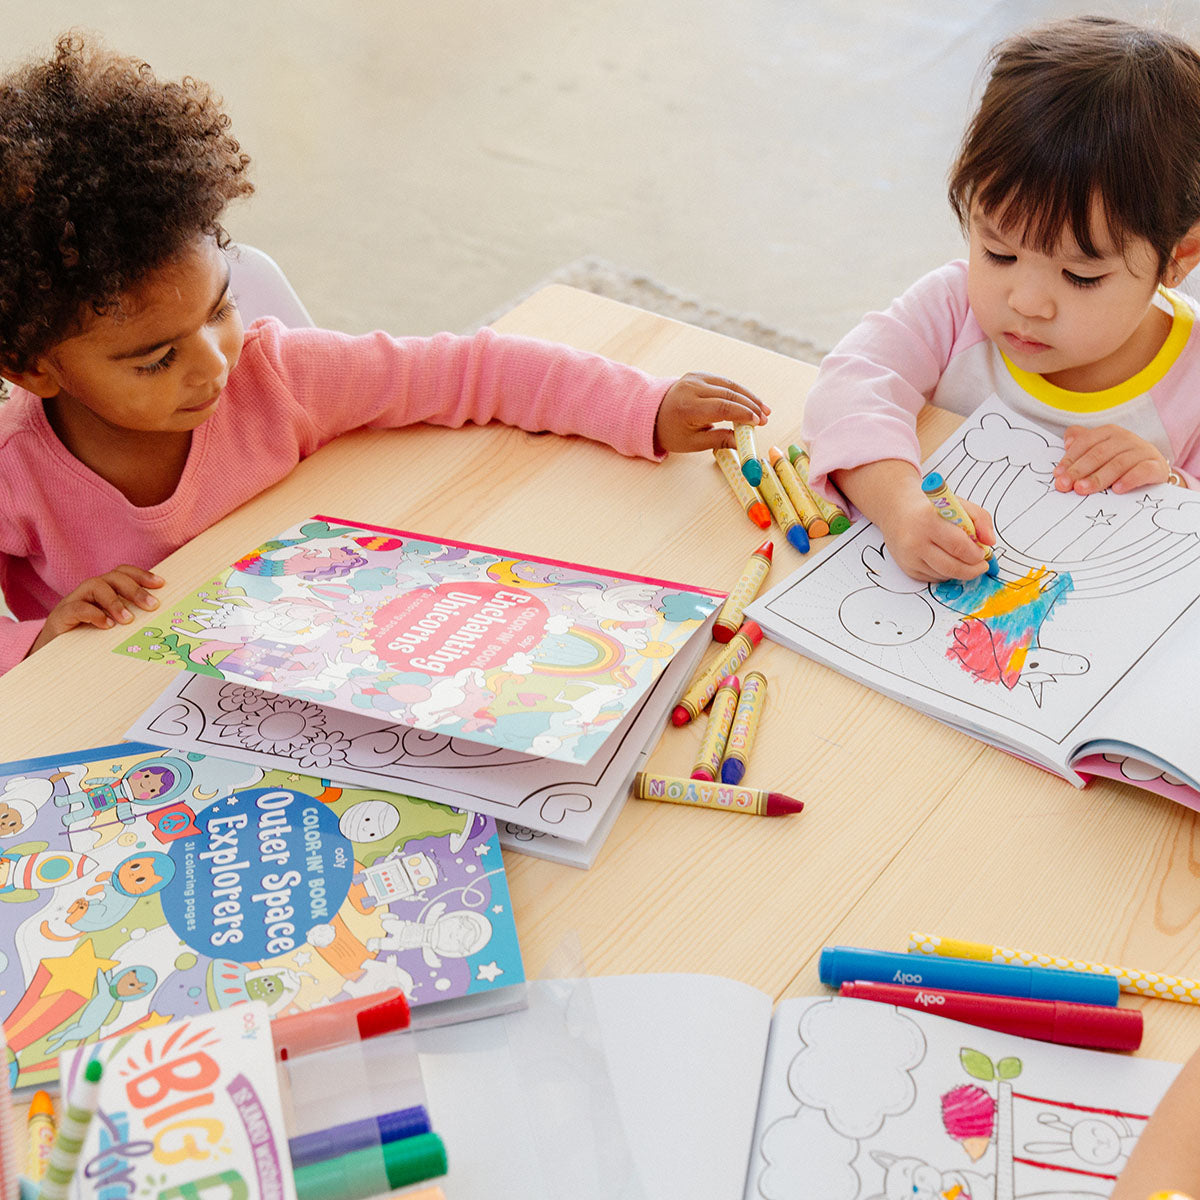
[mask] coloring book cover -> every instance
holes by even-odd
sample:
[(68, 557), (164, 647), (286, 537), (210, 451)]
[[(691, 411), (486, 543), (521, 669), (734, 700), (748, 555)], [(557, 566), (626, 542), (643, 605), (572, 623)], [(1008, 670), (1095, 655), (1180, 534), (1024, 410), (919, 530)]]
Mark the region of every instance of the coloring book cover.
[(257, 1200), (294, 1200), (295, 1194), (267, 1008), (262, 1002), (248, 1002), (237, 1007), (152, 1027), (83, 1048), (63, 1058), (62, 1084), (67, 1095), (93, 1057), (104, 1062), (97, 1109), (84, 1141), (71, 1194), (77, 1200), (124, 1200), (128, 1197), (253, 1197)]
[(1200, 583), (1200, 501), (1185, 489), (1161, 485), (1122, 495), (1059, 493), (1053, 486), (1053, 469), (1063, 454), (1061, 439), (1012, 412), (992, 397), (931, 457), (923, 469), (940, 471), (957, 494), (973, 500), (992, 513), (997, 532), (998, 577), (925, 584), (911, 580), (894, 564), (875, 526), (861, 520), (816, 558), (747, 609), (768, 636), (961, 728), (1017, 750), (1071, 778), (1069, 763), (1078, 749), (1092, 740), (1125, 736), (1124, 708), (1138, 708), (1156, 696), (1156, 724), (1168, 740), (1194, 746), (1197, 738), (1180, 724), (1191, 707), (1172, 691), (1136, 681), (1139, 667), (1168, 651), (1177, 626), (1196, 620)]
[(1056, 1045), (993, 1032), (915, 1010), (841, 997), (785, 999), (774, 1016), (746, 1191), (747, 1200), (1009, 1200), (1081, 1200), (1108, 1196), (1149, 1116), (1179, 1069), (1176, 1064)]
[(587, 762), (724, 598), (718, 592), (317, 516), (255, 549), (177, 605), (160, 625), (145, 627), (120, 645), (116, 653), (149, 659), (353, 712), (362, 711), (423, 730), (566, 762)]
[(399, 986), (414, 1006), (414, 1023), (455, 1006), (505, 1003), (499, 991), (524, 979), (495, 824), (485, 816), (379, 790), (341, 788), (319, 778), (132, 742), (0, 766), (0, 993), (10, 1078), (19, 1087), (54, 1078), (58, 1054), (98, 1040), (253, 1000), (263, 1000), (273, 1016)]

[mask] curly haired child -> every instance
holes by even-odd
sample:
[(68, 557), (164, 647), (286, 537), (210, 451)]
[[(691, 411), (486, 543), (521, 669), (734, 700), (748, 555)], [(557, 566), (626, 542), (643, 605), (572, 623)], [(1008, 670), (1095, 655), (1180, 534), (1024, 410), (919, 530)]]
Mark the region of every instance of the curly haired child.
[(699, 373), (666, 380), (567, 347), (483, 331), (472, 337), (394, 338), (380, 332), (358, 337), (314, 329), (291, 330), (269, 318), (244, 328), (230, 286), (229, 238), (220, 222), (228, 202), (251, 193), (247, 157), (231, 135), (229, 118), (207, 86), (192, 79), (161, 81), (145, 63), (96, 47), (69, 33), (48, 60), (32, 62), (0, 81), (0, 374), (15, 386), (0, 410), (0, 585), (15, 619), (0, 621), (0, 671), (70, 628), (132, 621), (131, 608), (155, 608), (153, 564), (291, 471), (299, 461), (346, 430), (426, 422), (454, 427), (497, 420), (530, 430), (583, 435), (645, 458), (733, 443), (732, 433), (715, 422), (763, 423), (768, 409), (753, 395), (728, 380)]
[[(1197, 305), (1174, 288), (1200, 260), (1200, 55), (1176, 36), (1103, 17), (1085, 16), (1054, 23), (1004, 41), (993, 51), (991, 75), (950, 175), (949, 200), (970, 241), (967, 257), (924, 276), (884, 312), (870, 314), (826, 357), (807, 401), (802, 433), (810, 442), (814, 484), (830, 479), (881, 531), (894, 560), (915, 580), (976, 579), (987, 567), (982, 549), (961, 529), (939, 518), (921, 492), (915, 418), (927, 401), (966, 415), (993, 393), (1015, 410), (1063, 433), (1066, 448), (1053, 480), (1061, 492), (1124, 491), (1167, 482), (1193, 487), (1200, 472), (1200, 339), (1193, 334)], [(995, 540), (989, 514), (967, 503), (982, 541)]]

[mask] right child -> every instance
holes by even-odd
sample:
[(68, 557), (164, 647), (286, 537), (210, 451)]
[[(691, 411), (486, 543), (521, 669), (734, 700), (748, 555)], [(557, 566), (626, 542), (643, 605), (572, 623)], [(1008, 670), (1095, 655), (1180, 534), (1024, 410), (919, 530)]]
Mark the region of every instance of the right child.
[[(1200, 476), (1200, 339), (1192, 335), (1197, 305), (1174, 288), (1200, 260), (1200, 55), (1176, 36), (1101, 16), (1071, 18), (1010, 38), (993, 50), (991, 75), (950, 175), (949, 200), (969, 239), (969, 255), (922, 278), (884, 312), (870, 314), (826, 356), (806, 405), (801, 435), (810, 443), (812, 482), (823, 490), (829, 479), (877, 526), (898, 565), (915, 580), (974, 579), (987, 569), (984, 552), (963, 530), (940, 518), (922, 493), (916, 416), (928, 402), (966, 415), (995, 392), (1009, 407), (1063, 434), (1066, 447), (1053, 482), (1064, 493), (1121, 492), (1167, 482), (1190, 488)], [(967, 502), (981, 540), (992, 544), (996, 535), (988, 513)]]

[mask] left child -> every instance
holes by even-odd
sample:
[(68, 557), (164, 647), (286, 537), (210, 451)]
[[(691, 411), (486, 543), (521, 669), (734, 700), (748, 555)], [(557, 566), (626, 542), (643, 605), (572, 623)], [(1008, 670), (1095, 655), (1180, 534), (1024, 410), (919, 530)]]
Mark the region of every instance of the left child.
[(648, 457), (734, 444), (732, 432), (717, 422), (763, 423), (769, 410), (750, 391), (705, 373), (666, 380), (568, 347), (481, 330), (477, 335), (394, 338), (381, 332), (358, 337), (317, 329), (288, 329), (270, 317), (244, 327), (230, 283), (230, 240), (220, 221), (229, 201), (251, 193), (247, 157), (229, 131), (230, 120), (207, 86), (192, 79), (161, 81), (146, 64), (64, 35), (49, 60), (32, 62), (0, 80), (0, 373), (14, 388), (0, 410), (0, 586), (16, 620), (0, 620), (0, 672), (77, 625), (104, 627), (132, 621), (131, 608), (157, 608), (152, 591), (164, 583), (149, 568), (232, 510), (289, 474), (298, 462), (345, 431), (425, 422), (453, 427), (496, 420), (530, 430), (589, 436), (628, 455)]

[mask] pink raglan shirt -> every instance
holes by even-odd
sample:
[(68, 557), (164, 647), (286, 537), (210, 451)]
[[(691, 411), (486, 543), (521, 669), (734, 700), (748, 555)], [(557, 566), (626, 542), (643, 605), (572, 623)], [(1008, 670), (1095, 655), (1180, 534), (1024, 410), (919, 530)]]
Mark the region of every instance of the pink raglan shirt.
[[(0, 586), (17, 620), (0, 620), (0, 672), (26, 656), (50, 609), (84, 580), (124, 563), (150, 568), (225, 515), (286, 476), (304, 458), (343, 432), (360, 427), (391, 428), (422, 422), (453, 427), (497, 421), (529, 430), (580, 435), (610, 444), (622, 454), (655, 458), (654, 429), (659, 404), (672, 382), (568, 347), (482, 330), (472, 337), (393, 338), (380, 332), (358, 337), (315, 329), (289, 329), (269, 317), (248, 327), (241, 356), (214, 415), (194, 432), (187, 462), (175, 493), (160, 505), (138, 507), (67, 452), (50, 427), (40, 399), (18, 388), (0, 408)], [(403, 446), (397, 443), (397, 485), (403, 486)]]

